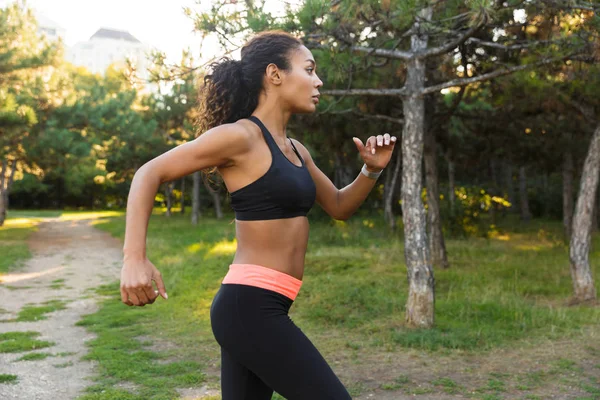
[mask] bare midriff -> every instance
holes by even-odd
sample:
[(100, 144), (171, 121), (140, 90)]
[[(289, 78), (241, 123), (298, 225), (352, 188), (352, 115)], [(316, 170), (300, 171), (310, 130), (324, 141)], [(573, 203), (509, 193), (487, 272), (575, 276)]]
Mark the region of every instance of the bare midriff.
[(236, 221), (237, 250), (232, 264), (253, 264), (273, 269), (290, 275), (297, 279), (302, 280), (304, 269), (305, 254), (307, 248), (309, 229), (308, 219), (303, 216), (293, 218), (253, 221)]

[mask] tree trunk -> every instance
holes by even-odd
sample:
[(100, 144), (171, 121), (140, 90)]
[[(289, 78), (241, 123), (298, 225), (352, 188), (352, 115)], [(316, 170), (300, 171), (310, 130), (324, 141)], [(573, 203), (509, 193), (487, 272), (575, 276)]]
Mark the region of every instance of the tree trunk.
[(2, 168), (0, 172), (0, 227), (4, 225), (4, 222), (6, 218), (6, 208), (4, 200), (4, 196), (5, 190), (4, 186), (7, 163), (6, 159), (2, 159)]
[(182, 177), (181, 180), (181, 199), (180, 201), (181, 209), (180, 211), (181, 215), (185, 215), (185, 177)]
[(448, 190), (448, 194), (450, 209), (450, 215), (453, 217), (455, 214), (455, 184), (455, 166), (450, 150), (444, 155), (448, 165), (448, 183), (449, 187)]
[(4, 202), (4, 192), (0, 187), (0, 226), (1, 228), (4, 224), (6, 217), (6, 210)]
[(543, 173), (541, 178), (542, 180), (542, 186), (544, 195), (543, 197), (544, 201), (542, 203), (543, 216), (547, 218), (550, 214), (550, 199), (552, 194), (551, 193), (550, 188), (549, 177), (548, 173), (544, 172)]
[[(498, 195), (499, 189), (499, 184), (497, 174), (497, 164), (495, 158), (490, 157), (489, 161), (490, 179), (491, 177), (492, 186), (488, 194), (493, 197)], [(490, 220), (492, 224), (496, 224), (496, 204), (492, 200), (489, 210)]]
[(384, 187), (385, 191), (384, 216), (385, 219), (388, 223), (391, 230), (395, 232), (396, 226), (396, 220), (395, 216), (393, 212), (393, 205), (395, 197), (399, 173), (401, 169), (402, 161), (402, 151), (397, 151), (394, 167), (392, 172), (388, 171), (388, 175), (386, 177), (386, 182)]
[(221, 219), (223, 218), (223, 214), (221, 206), (221, 200), (219, 192), (211, 187), (208, 181), (205, 178), (204, 182), (204, 186), (208, 191), (212, 198), (214, 207), (215, 209), (215, 214), (217, 219)]
[(202, 179), (201, 175), (201, 171), (197, 171), (193, 173), (193, 181), (192, 204), (192, 214), (191, 221), (193, 225), (197, 225), (200, 217), (201, 217), (201, 213), (200, 190), (200, 184)]
[(598, 195), (596, 195), (596, 201), (594, 204), (594, 216), (592, 219), (592, 233), (598, 231), (598, 205), (599, 207), (598, 200)]
[(519, 194), (520, 202), (521, 220), (527, 221), (531, 219), (531, 214), (529, 209), (527, 189), (527, 181), (526, 170), (523, 165), (519, 170)]
[(173, 183), (168, 181), (165, 185), (164, 194), (165, 194), (166, 204), (167, 210), (165, 216), (169, 217), (173, 214), (171, 213), (172, 201), (172, 187)]
[(8, 198), (12, 184), (14, 180), (14, 176), (17, 168), (16, 167), (17, 162), (15, 159), (13, 162), (12, 169), (9, 176), (6, 180), (8, 170), (10, 167), (7, 160), (3, 158), (2, 164), (2, 168), (0, 172), (0, 227), (3, 226), (6, 219), (7, 211), (9, 207), (9, 203)]
[(348, 164), (344, 162), (344, 158), (340, 154), (336, 152), (334, 155), (334, 185), (339, 188), (345, 187), (351, 183), (354, 179), (352, 168)]
[[(403, 102), (404, 118), (405, 122), (402, 140), (402, 205), (405, 240), (405, 256), (409, 288), (408, 298), (406, 306), (406, 321), (408, 326), (413, 327), (428, 328), (434, 325), (434, 276), (427, 241), (425, 213), (421, 199), (422, 181), (422, 167), (424, 123), (424, 98), (417, 93), (424, 87), (425, 75), (425, 61), (414, 57), (406, 63), (407, 73), (406, 86), (408, 93)], [(415, 53), (427, 47), (427, 38), (418, 26), (421, 20), (431, 20), (432, 11), (430, 7), (420, 11), (420, 16), (414, 27), (414, 33), (411, 37), (411, 50)]]
[(437, 151), (435, 137), (433, 129), (426, 129), (425, 134), (424, 156), (426, 175), (427, 199), (428, 207), (427, 216), (427, 220), (429, 228), (428, 232), (429, 246), (433, 267), (437, 266), (445, 269), (449, 267), (443, 234), (440, 213), (437, 162)]
[(589, 261), (589, 254), (591, 239), (591, 221), (598, 183), (600, 163), (600, 123), (596, 128), (590, 144), (581, 175), (581, 181), (573, 221), (569, 252), (570, 258), (570, 267), (574, 290), (573, 303), (578, 303), (597, 299)]
[(574, 170), (572, 154), (571, 150), (567, 150), (564, 155), (562, 176), (563, 178), (563, 226), (566, 240), (569, 241), (571, 237), (573, 212), (573, 190)]
[(514, 203), (515, 205), (516, 197), (514, 188), (513, 177), (513, 169), (512, 164), (509, 159), (505, 164), (505, 180), (506, 192), (508, 197), (508, 201), (511, 205), (511, 209), (515, 210)]
[(599, 208), (598, 200), (598, 196), (596, 196), (595, 199), (593, 210), (593, 214), (591, 222), (592, 223), (591, 230), (592, 234), (598, 230), (598, 206)]

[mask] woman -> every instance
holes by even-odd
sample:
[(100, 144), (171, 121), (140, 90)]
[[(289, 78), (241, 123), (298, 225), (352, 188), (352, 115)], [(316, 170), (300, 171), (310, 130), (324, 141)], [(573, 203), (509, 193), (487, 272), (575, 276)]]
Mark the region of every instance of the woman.
[[(291, 114), (315, 112), (319, 99), (319, 89), (323, 84), (316, 74), (316, 64), (311, 52), (296, 38), (282, 31), (269, 31), (256, 36), (241, 49), (241, 61), (227, 60), (212, 65), (213, 73), (205, 78), (199, 119), (201, 136), (169, 151), (143, 165), (135, 174), (128, 199), (121, 288), (122, 301), (128, 305), (142, 306), (154, 302), (159, 293), (166, 299), (167, 295), (160, 273), (146, 257), (145, 244), (147, 227), (155, 195), (161, 183), (174, 180), (200, 170), (216, 166), (231, 196), (231, 203), (236, 215), (236, 234), (238, 245), (234, 259), (211, 306), (211, 322), (214, 335), (221, 347), (221, 382), (223, 399), (270, 399), (274, 390), (291, 400), (350, 399), (349, 394), (318, 351), (288, 316), (288, 311), (301, 287), (309, 228), (306, 215), (315, 201), (333, 218), (345, 220), (353, 214), (374, 186), (377, 178), (390, 159), (396, 139), (388, 134), (370, 137), (364, 145), (358, 137), (353, 139), (365, 163), (361, 172), (354, 182), (339, 191), (315, 164), (308, 151), (300, 142), (286, 137), (286, 126)], [(152, 280), (157, 284), (158, 292), (153, 291)]]

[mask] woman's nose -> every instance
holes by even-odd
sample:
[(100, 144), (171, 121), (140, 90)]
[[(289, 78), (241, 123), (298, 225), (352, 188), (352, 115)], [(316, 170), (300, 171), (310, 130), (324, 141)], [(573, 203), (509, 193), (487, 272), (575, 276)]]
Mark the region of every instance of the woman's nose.
[(323, 82), (317, 77), (317, 80), (316, 87), (319, 88), (323, 86)]

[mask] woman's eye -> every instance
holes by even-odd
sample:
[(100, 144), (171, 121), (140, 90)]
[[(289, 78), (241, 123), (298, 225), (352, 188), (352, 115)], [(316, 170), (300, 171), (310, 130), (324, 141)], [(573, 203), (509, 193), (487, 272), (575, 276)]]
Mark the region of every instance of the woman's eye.
[(308, 73), (313, 73), (311, 72), (315, 69), (311, 68), (309, 68), (306, 70), (310, 72)]

